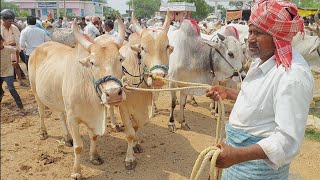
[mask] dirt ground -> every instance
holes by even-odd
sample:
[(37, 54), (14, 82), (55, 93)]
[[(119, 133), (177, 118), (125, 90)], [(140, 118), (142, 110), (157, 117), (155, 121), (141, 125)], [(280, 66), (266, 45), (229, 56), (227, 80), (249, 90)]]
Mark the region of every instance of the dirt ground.
[[(159, 113), (141, 130), (139, 135), (142, 141), (143, 153), (135, 155), (137, 159), (138, 164), (135, 171), (130, 173), (125, 170), (124, 162), (127, 146), (124, 133), (120, 132), (118, 133), (109, 131), (103, 136), (98, 138), (98, 150), (104, 162), (102, 165), (96, 166), (89, 163), (89, 138), (86, 127), (82, 125), (81, 130), (82, 138), (84, 142), (84, 150), (81, 161), (82, 173), (85, 179), (132, 180), (163, 180), (167, 179), (174, 180), (180, 180), (189, 179), (193, 165), (200, 152), (214, 143), (215, 123), (208, 109), (210, 100), (205, 97), (195, 97), (200, 106), (195, 107), (188, 104), (186, 107), (186, 119), (192, 129), (188, 131), (179, 129), (174, 133), (169, 132), (167, 125), (169, 117), (169, 93), (161, 93), (157, 102)], [(1, 179), (7, 180), (54, 179), (70, 179), (74, 157), (72, 148), (65, 146), (58, 141), (62, 138), (62, 130), (60, 122), (55, 114), (47, 110), (47, 117), (45, 121), (49, 136), (47, 140), (40, 140), (39, 136), (39, 117), (35, 101), (30, 88), (22, 88), (17, 85), (17, 89), (21, 97), (27, 111), (27, 116), (20, 116), (16, 111), (15, 104), (9, 92), (5, 88), (5, 95), (1, 104)], [(291, 166), (290, 173), (307, 180), (319, 179), (320, 171), (320, 142), (311, 141), (306, 139), (303, 144), (300, 154), (296, 157)], [(176, 118), (179, 113), (176, 111)]]

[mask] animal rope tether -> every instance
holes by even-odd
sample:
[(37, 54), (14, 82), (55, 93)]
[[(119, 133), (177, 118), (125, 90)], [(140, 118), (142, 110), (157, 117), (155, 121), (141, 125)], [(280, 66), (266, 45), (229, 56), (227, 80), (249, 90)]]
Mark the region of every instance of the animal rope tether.
[[(196, 180), (200, 178), (205, 168), (209, 163), (210, 159), (211, 159), (209, 175), (210, 175), (211, 180), (216, 180), (221, 179), (222, 171), (222, 169), (218, 168), (216, 168), (216, 161), (220, 153), (220, 149), (215, 146), (211, 146), (201, 152), (196, 161), (191, 174), (190, 180)], [(176, 88), (156, 89), (151, 89), (131, 87), (127, 85), (124, 85), (124, 88), (129, 90), (133, 90), (149, 92), (172, 91), (191, 89), (200, 88), (210, 88), (211, 86), (207, 84), (195, 83), (180, 81), (170, 79), (151, 74), (152, 78), (157, 79), (174, 82), (187, 85), (191, 85), (192, 86)], [(222, 134), (223, 128), (222, 124), (224, 120), (225, 114), (224, 104), (223, 103), (221, 98), (219, 96), (218, 109), (218, 113), (215, 117), (217, 121), (216, 130), (216, 137), (215, 144), (221, 143), (222, 139)]]

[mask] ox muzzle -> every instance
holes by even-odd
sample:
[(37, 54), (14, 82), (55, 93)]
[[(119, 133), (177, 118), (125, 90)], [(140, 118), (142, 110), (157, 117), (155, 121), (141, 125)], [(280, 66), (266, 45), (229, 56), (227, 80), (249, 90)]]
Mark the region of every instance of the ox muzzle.
[[(122, 101), (126, 99), (125, 93), (122, 88), (123, 88), (122, 82), (117, 78), (113, 76), (109, 75), (94, 81), (94, 85), (96, 92), (100, 99), (102, 104), (107, 105), (105, 104), (112, 105), (119, 105)], [(109, 85), (106, 83), (110, 83), (110, 81), (112, 81), (116, 83), (115, 85)]]
[(162, 79), (154, 78), (155, 77), (151, 75), (155, 75), (161, 77), (165, 77), (167, 74), (169, 68), (168, 66), (160, 65), (156, 65), (149, 69), (149, 71), (150, 73), (147, 79), (147, 85), (154, 88), (160, 88), (164, 86), (165, 84), (165, 83)]

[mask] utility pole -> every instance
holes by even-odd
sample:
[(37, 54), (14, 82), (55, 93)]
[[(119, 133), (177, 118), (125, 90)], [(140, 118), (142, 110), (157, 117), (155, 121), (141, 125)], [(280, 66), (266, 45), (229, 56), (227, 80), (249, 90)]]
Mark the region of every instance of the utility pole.
[(57, 0), (57, 20), (60, 16), (59, 7), (59, 0)]
[(64, 0), (64, 16), (66, 19), (66, 12), (67, 14), (66, 9), (66, 0)]

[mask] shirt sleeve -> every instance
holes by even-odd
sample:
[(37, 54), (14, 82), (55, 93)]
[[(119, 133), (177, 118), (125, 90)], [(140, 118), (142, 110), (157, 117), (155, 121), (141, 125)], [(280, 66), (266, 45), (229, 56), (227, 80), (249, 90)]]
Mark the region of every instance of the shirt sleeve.
[(274, 105), (273, 105), (275, 113), (275, 121), (278, 125), (273, 134), (266, 138), (258, 142), (258, 143), (264, 151), (268, 158), (268, 160), (266, 160), (267, 164), (271, 165), (275, 170), (282, 166), (291, 162), (294, 157), (298, 154), (300, 147), (303, 141), (307, 118), (310, 104), (313, 94), (313, 79), (309, 79), (307, 78), (303, 80), (300, 78), (304, 78), (307, 76), (301, 76), (295, 79), (287, 77), (287, 73), (281, 79), (275, 94)]

